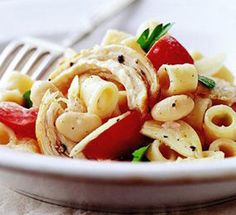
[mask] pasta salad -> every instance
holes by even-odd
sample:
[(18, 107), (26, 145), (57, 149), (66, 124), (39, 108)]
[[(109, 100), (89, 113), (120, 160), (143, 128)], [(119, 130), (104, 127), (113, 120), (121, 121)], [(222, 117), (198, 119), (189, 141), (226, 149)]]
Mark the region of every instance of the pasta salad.
[(88, 49), (77, 52), (73, 50), (67, 50), (55, 69), (49, 76), (47, 80), (33, 80), (28, 76), (16, 71), (12, 71), (1, 80), (0, 103), (0, 145), (29, 152), (55, 156), (69, 157), (76, 159), (107, 160), (134, 161), (132, 162), (149, 161), (161, 162), (206, 159), (221, 159), (236, 156), (236, 88), (233, 75), (224, 64), (224, 55), (220, 54), (213, 57), (205, 57), (199, 52), (189, 53), (178, 40), (169, 33), (172, 23), (164, 24), (154, 21), (148, 21), (139, 27), (136, 36), (117, 30), (108, 30), (100, 44)]

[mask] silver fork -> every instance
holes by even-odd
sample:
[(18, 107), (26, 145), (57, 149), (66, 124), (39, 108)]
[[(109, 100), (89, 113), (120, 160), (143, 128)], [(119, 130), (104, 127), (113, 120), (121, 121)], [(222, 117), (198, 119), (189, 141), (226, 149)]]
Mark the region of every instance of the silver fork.
[(113, 4), (109, 4), (104, 7), (98, 9), (95, 13), (79, 31), (73, 34), (68, 38), (61, 42), (61, 46), (54, 43), (47, 41), (31, 37), (24, 38), (17, 40), (13, 41), (7, 45), (3, 51), (0, 56), (0, 78), (1, 78), (13, 70), (17, 70), (24, 74), (31, 75), (32, 79), (38, 79), (42, 77), (53, 65), (63, 54), (66, 48), (72, 47), (90, 33), (97, 27), (110, 17), (113, 16), (128, 6), (136, 0), (120, 0)]

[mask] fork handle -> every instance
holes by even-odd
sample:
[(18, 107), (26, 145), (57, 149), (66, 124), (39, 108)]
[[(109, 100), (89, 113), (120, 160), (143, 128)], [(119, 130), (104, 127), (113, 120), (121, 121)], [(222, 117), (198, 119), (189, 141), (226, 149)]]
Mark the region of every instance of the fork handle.
[(73, 46), (83, 39), (95, 29), (99, 26), (105, 21), (109, 18), (113, 16), (121, 11), (126, 7), (127, 7), (135, 1), (138, 1), (136, 0), (119, 0), (114, 3), (106, 5), (100, 8), (96, 11), (94, 15), (91, 16), (88, 20), (84, 20), (83, 25), (80, 30), (74, 33), (69, 37), (63, 40), (61, 44), (63, 46), (68, 48)]

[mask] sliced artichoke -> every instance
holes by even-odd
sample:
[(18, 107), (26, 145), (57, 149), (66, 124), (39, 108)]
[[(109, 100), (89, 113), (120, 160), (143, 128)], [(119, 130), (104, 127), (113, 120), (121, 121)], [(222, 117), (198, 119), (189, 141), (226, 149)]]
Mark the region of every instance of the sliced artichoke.
[(167, 122), (163, 123), (152, 120), (145, 122), (141, 131), (142, 134), (149, 137), (160, 141), (168, 146), (173, 150), (179, 154), (185, 157), (189, 157), (196, 158), (202, 157), (202, 148), (200, 140), (197, 134), (193, 128), (183, 121), (179, 120), (175, 122)]
[[(98, 75), (103, 78), (112, 81), (121, 83), (125, 88), (127, 92), (128, 104), (130, 109), (139, 109), (142, 113), (147, 111), (149, 103), (155, 103), (159, 92), (159, 86), (155, 70), (147, 58), (138, 53), (134, 50), (125, 46), (119, 45), (108, 45), (110, 46), (97, 47), (87, 50), (82, 51), (79, 55), (78, 59), (76, 59), (72, 67), (66, 69), (59, 74), (56, 70), (56, 77), (53, 73), (49, 78), (56, 87), (65, 94), (66, 94), (69, 87), (75, 75), (81, 75), (86, 73), (91, 74)], [(148, 97), (152, 98), (149, 101)]]
[(55, 126), (55, 122), (58, 117), (64, 112), (65, 107), (66, 107), (64, 103), (62, 102), (63, 98), (62, 94), (59, 92), (51, 93), (47, 91), (44, 96), (41, 103), (36, 123), (36, 134), (37, 138), (41, 151), (45, 154), (49, 155), (64, 156), (68, 156), (75, 143), (69, 140), (58, 133)]
[(236, 87), (230, 83), (224, 80), (216, 78), (212, 78), (216, 83), (215, 87), (211, 90), (208, 89), (204, 87), (205, 88), (200, 88), (197, 90), (197, 94), (202, 95), (209, 98), (213, 100), (216, 100), (220, 102), (231, 106), (232, 104), (236, 102)]

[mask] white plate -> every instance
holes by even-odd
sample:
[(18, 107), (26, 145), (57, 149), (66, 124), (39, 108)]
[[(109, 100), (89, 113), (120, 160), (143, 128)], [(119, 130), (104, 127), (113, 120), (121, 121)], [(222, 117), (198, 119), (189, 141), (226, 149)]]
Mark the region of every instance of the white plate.
[(0, 149), (0, 181), (14, 190), (25, 195), (47, 202), (54, 203), (60, 205), (97, 210), (108, 211), (141, 211), (180, 210), (201, 205), (215, 204), (232, 198), (236, 193), (236, 159), (229, 159), (221, 161), (209, 161), (182, 163), (156, 164), (152, 163), (145, 163), (135, 164), (123, 162), (108, 162), (84, 161), (21, 153), (15, 151)]
[[(212, 161), (181, 163), (162, 164), (146, 163), (135, 164), (122, 162), (106, 162), (86, 161), (67, 159), (37, 155), (27, 154), (5, 149), (0, 149), (0, 182), (18, 192), (31, 197), (48, 202), (66, 206), (106, 211), (117, 211), (121, 212), (136, 211), (143, 211), (178, 210), (214, 204), (232, 199), (236, 194), (236, 159), (228, 159), (221, 161)], [(225, 46), (216, 44), (222, 37), (216, 37), (211, 34), (207, 34), (200, 32), (197, 36), (195, 31), (185, 29), (184, 31), (180, 30), (175, 33), (181, 41), (189, 47), (211, 52), (224, 50), (222, 47), (227, 51), (233, 50), (232, 45), (234, 41), (233, 37), (224, 41)], [(229, 52), (229, 62), (232, 63), (230, 68), (235, 67), (234, 54)], [(85, 42), (86, 46), (93, 43)], [(182, 32), (188, 32), (186, 35)]]

